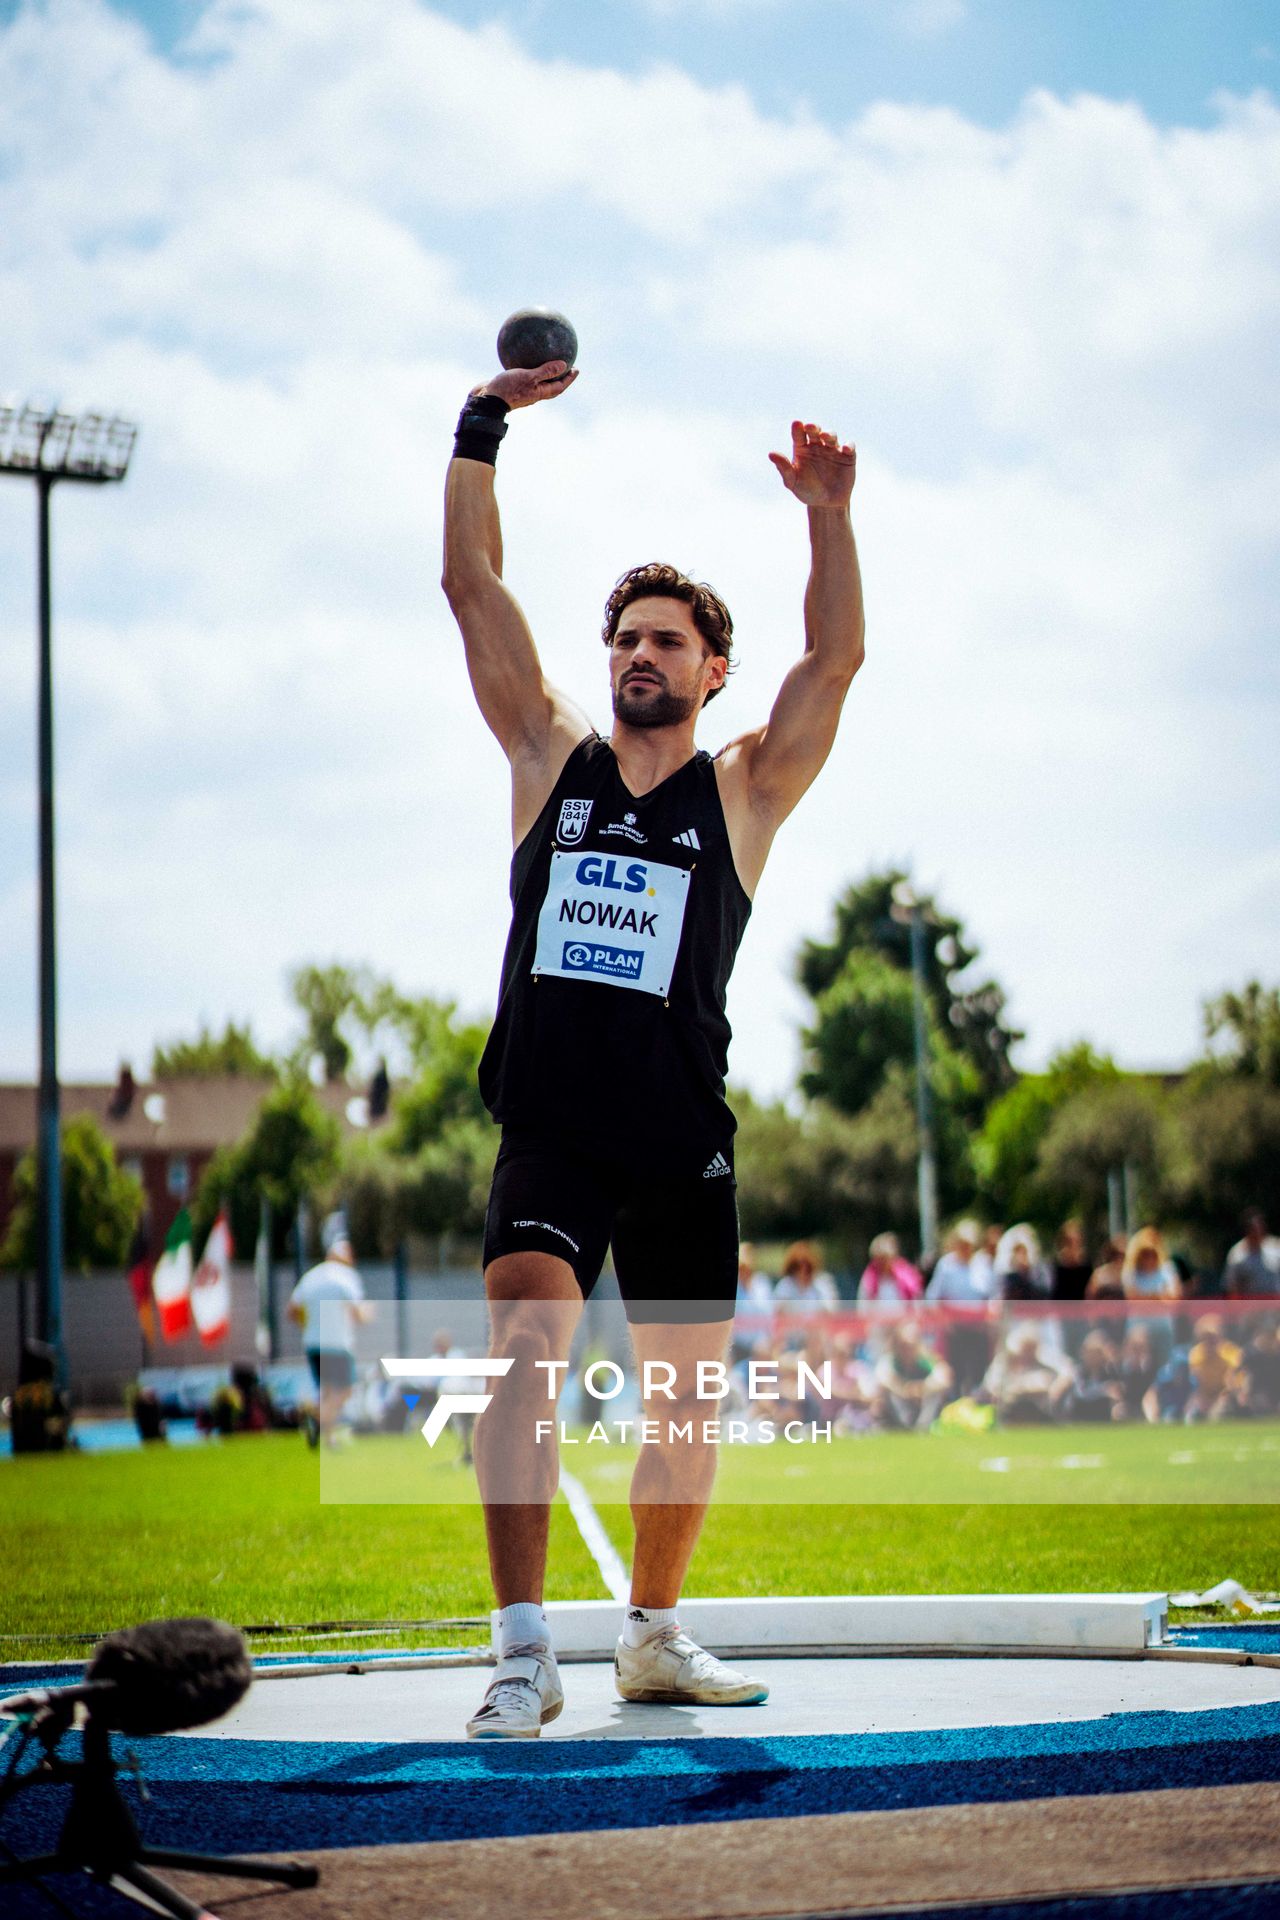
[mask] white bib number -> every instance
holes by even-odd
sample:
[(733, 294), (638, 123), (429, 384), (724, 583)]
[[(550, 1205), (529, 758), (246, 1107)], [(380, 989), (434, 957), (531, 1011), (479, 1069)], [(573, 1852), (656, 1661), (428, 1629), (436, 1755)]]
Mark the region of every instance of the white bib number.
[(690, 872), (644, 859), (553, 851), (547, 894), (539, 918), (533, 972), (631, 989), (666, 997), (674, 971), (688, 896)]

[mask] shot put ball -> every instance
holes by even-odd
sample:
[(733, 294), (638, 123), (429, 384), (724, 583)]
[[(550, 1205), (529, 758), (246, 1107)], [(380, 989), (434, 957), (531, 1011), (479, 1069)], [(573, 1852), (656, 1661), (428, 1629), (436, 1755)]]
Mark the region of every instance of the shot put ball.
[(533, 369), (555, 359), (572, 366), (576, 358), (578, 343), (575, 329), (564, 315), (549, 309), (529, 308), (514, 312), (502, 325), (497, 338), (497, 354), (503, 369)]

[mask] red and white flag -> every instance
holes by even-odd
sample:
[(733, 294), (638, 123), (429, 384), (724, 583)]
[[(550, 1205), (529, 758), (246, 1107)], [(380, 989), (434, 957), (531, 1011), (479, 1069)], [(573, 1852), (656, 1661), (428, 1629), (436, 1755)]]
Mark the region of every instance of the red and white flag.
[(226, 1338), (230, 1328), (231, 1293), (229, 1273), (233, 1252), (229, 1223), (225, 1213), (220, 1211), (209, 1233), (201, 1260), (193, 1277), (191, 1293), (191, 1310), (202, 1344), (213, 1345)]
[(159, 1315), (161, 1335), (165, 1341), (173, 1342), (189, 1331), (192, 1323), (190, 1300), (192, 1268), (192, 1233), (189, 1212), (184, 1208), (178, 1214), (169, 1231), (164, 1248), (152, 1278), (152, 1292)]

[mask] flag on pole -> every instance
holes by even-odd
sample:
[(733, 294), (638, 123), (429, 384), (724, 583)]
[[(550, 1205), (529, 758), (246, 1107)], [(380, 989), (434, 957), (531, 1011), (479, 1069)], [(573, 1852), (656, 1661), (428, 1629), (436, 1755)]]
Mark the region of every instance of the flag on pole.
[(152, 1291), (159, 1314), (162, 1338), (171, 1342), (181, 1338), (191, 1327), (192, 1228), (188, 1211), (184, 1207), (173, 1222), (152, 1279)]
[(214, 1345), (225, 1338), (229, 1332), (231, 1303), (229, 1271), (233, 1250), (229, 1224), (225, 1211), (220, 1211), (209, 1233), (201, 1260), (194, 1273), (191, 1291), (191, 1313), (203, 1345)]

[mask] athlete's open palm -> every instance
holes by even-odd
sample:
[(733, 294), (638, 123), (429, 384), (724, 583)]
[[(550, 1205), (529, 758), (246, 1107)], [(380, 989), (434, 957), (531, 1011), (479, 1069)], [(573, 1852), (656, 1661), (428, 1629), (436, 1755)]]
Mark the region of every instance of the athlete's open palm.
[(776, 452), (768, 455), (787, 488), (808, 507), (840, 507), (848, 504), (854, 484), (857, 456), (853, 446), (840, 443), (836, 436), (825, 431), (813, 423), (794, 421), (792, 425), (792, 447), (790, 459)]
[(578, 378), (578, 370), (569, 368), (564, 361), (551, 361), (532, 369), (508, 369), (486, 381), (481, 392), (501, 398), (513, 411), (562, 394)]

